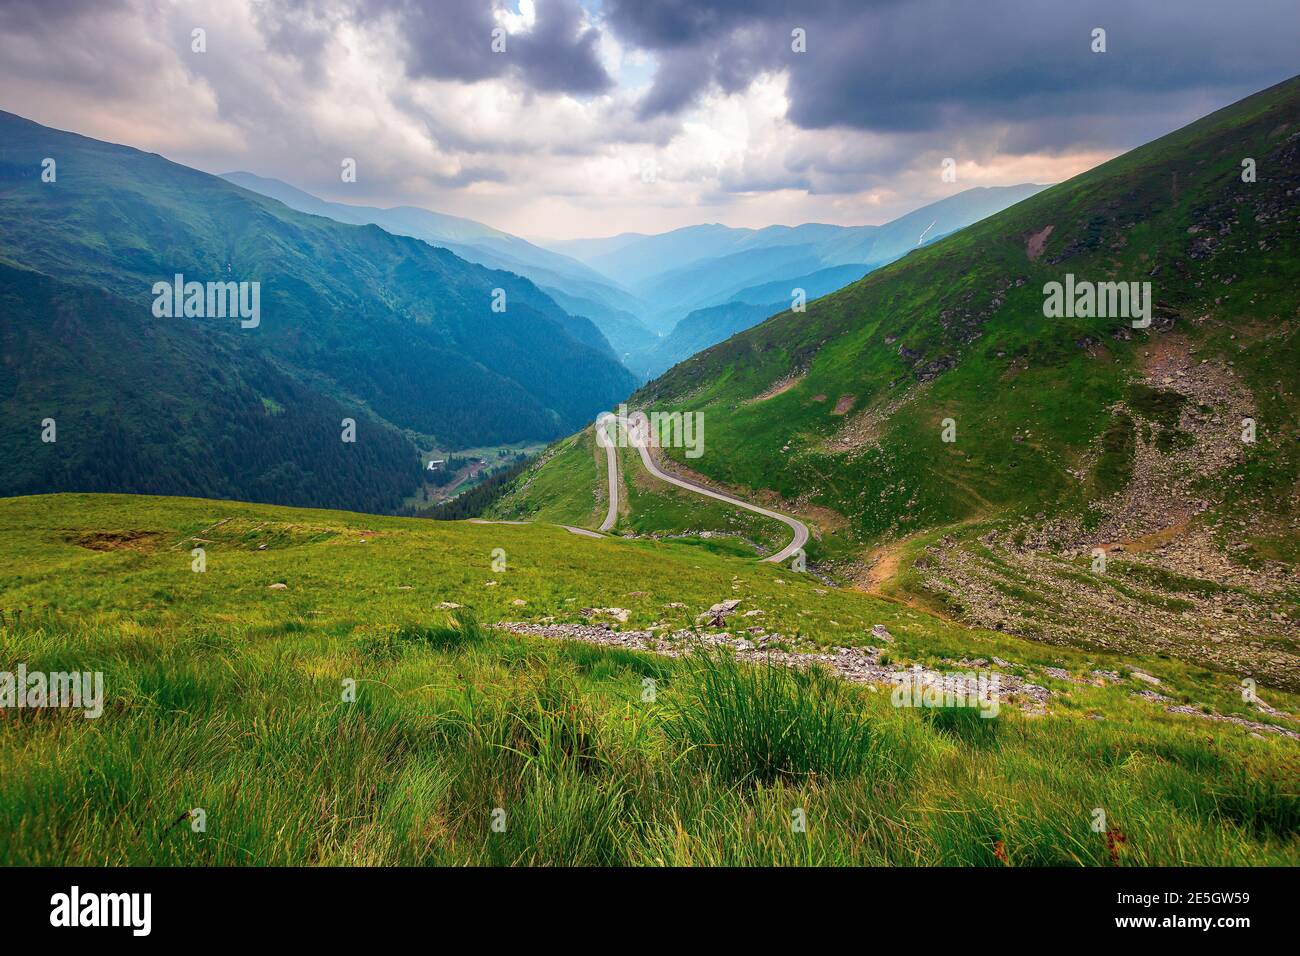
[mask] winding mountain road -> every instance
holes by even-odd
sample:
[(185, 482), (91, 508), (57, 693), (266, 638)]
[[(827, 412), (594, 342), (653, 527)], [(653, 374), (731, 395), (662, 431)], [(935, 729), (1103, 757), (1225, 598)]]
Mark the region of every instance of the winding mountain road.
[[(605, 413), (597, 418), (596, 427), (597, 444), (603, 444), (606, 450), (608, 479), (608, 508), (606, 516), (599, 528), (600, 532), (609, 532), (616, 522), (618, 501), (617, 457), (614, 437), (608, 432), (608, 424), (618, 421), (612, 413)], [(601, 435), (605, 435), (605, 442), (601, 441)]]
[[(653, 459), (649, 451), (652, 438), (648, 420), (644, 414), (638, 412), (627, 418), (626, 423), (629, 441), (638, 449), (643, 465), (649, 473), (665, 482), (687, 490), (782, 522), (793, 530), (793, 539), (785, 548), (761, 560), (766, 563), (782, 563), (802, 549), (809, 537), (809, 530), (806, 524), (796, 518), (764, 508), (718, 492), (662, 470)], [(614, 442), (607, 429), (610, 422), (618, 422), (614, 415), (606, 412), (596, 423), (598, 444), (601, 433), (605, 434), (611, 506), (601, 531), (612, 528), (616, 516), (617, 490), (617, 460)]]
[[(806, 524), (794, 517), (770, 510), (721, 493), (663, 470), (656, 464), (649, 450), (653, 442), (649, 421), (644, 413), (636, 412), (622, 423), (630, 443), (638, 449), (644, 467), (653, 476), (664, 482), (741, 509), (750, 511), (781, 522), (793, 531), (792, 540), (783, 550), (760, 560), (765, 563), (782, 563), (800, 551), (811, 535)], [(566, 525), (558, 525), (576, 535), (599, 538), (614, 528), (618, 515), (618, 482), (617, 429), (620, 423), (614, 414), (606, 412), (598, 417), (595, 425), (597, 444), (605, 448), (607, 467), (608, 508), (598, 533), (584, 528)], [(469, 522), (479, 524), (526, 524), (530, 522), (471, 518)], [(611, 433), (611, 424), (616, 432)]]

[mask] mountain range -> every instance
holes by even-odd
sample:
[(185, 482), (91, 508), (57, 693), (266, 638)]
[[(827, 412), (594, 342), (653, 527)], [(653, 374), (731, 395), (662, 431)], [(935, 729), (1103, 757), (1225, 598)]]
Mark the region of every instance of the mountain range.
[[(707, 226), (572, 245), (576, 255), (530, 242), (477, 222), (412, 206), (383, 208), (326, 201), (280, 181), (241, 172), (213, 176), (138, 150), (60, 131), (0, 111), (0, 222), (0, 294), (3, 298), (5, 362), (0, 376), (5, 438), (32, 450), (0, 464), (0, 494), (66, 489), (139, 491), (392, 510), (419, 491), (421, 451), (553, 439), (628, 396), (638, 381), (781, 310), (793, 283), (813, 297), (833, 291), (883, 261), (1039, 187), (965, 191), (883, 227), (802, 226), (747, 230)], [(188, 282), (255, 285), (261, 314), (255, 323), (157, 311), (154, 290)], [(46, 419), (54, 421), (57, 438), (31, 442)], [(344, 420), (357, 422), (358, 441), (342, 441)]]
[[(0, 462), (0, 495), (57, 489), (149, 491), (389, 510), (418, 488), (420, 449), (542, 440), (569, 432), (628, 393), (636, 383), (589, 320), (572, 316), (526, 278), (464, 260), (447, 250), (370, 225), (350, 225), (300, 212), (222, 179), (144, 152), (48, 128), (9, 113), (0, 113), (0, 300), (3, 304), (4, 364), (0, 379), (4, 447), (25, 450)], [(159, 318), (154, 284), (170, 285), (176, 275), (193, 282), (258, 283), (261, 317), (254, 328), (228, 318)], [(344, 418), (356, 422), (356, 442), (342, 441)], [(40, 440), (46, 418), (56, 421), (56, 440)]]
[(625, 357), (626, 364), (641, 377), (649, 379), (699, 351), (790, 307), (797, 288), (807, 301), (835, 291), (875, 269), (1037, 193), (1045, 186), (1026, 184), (1004, 187), (974, 187), (920, 208), (883, 225), (850, 227), (811, 223), (795, 227), (773, 226), (758, 230), (734, 229), (715, 225), (692, 227), (656, 236), (618, 237), (616, 246), (602, 252), (598, 246), (556, 244), (557, 248), (583, 254), (588, 265), (620, 276), (649, 306), (646, 323), (665, 335), (654, 347)]
[(971, 188), (927, 205), (883, 225), (845, 226), (815, 223), (747, 230), (708, 223), (654, 235), (627, 233), (605, 239), (542, 241), (547, 248), (577, 259), (606, 276), (614, 277), (646, 303), (648, 325), (664, 335), (691, 310), (729, 302), (736, 293), (763, 280), (793, 278), (833, 266), (865, 264), (876, 267), (1022, 200), (1046, 187), (1032, 183), (1013, 186)]
[(620, 354), (653, 346), (656, 337), (638, 318), (642, 307), (640, 301), (610, 279), (571, 257), (542, 248), (525, 240), (475, 221), (411, 206), (384, 208), (323, 200), (282, 181), (244, 172), (229, 172), (221, 177), (242, 187), (277, 200), (295, 210), (353, 224), (375, 224), (393, 234), (417, 238), (452, 251), (465, 260), (528, 277), (567, 312), (590, 319)]
[(743, 229), (714, 224), (692, 226), (652, 235), (626, 233), (611, 238), (531, 242), (474, 221), (409, 206), (383, 208), (324, 200), (284, 182), (245, 172), (230, 172), (222, 177), (243, 187), (278, 200), (296, 210), (355, 224), (376, 224), (394, 234), (412, 236), (453, 251), (466, 260), (517, 273), (533, 281), (566, 311), (593, 321), (628, 368), (645, 379), (789, 306), (793, 288), (803, 288), (808, 298), (824, 295), (917, 247), (973, 223), (1044, 188), (1034, 184), (967, 189), (880, 226), (849, 227), (824, 224)]

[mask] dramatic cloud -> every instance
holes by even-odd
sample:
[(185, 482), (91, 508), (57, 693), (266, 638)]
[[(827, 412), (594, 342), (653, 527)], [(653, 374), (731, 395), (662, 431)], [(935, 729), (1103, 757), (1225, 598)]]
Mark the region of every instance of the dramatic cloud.
[[(1029, 0), (853, 0), (809, 0), (795, 4), (768, 0), (678, 0), (649, 4), (632, 0), (608, 0), (607, 23), (620, 36), (660, 55), (663, 66), (640, 107), (646, 115), (683, 110), (712, 88), (733, 92), (765, 73), (789, 72), (790, 121), (802, 128), (853, 128), (884, 133), (948, 129), (988, 122), (1022, 122), (1067, 116), (1122, 115), (1148, 97), (1162, 97), (1166, 109), (1212, 91), (1236, 97), (1287, 77), (1294, 68), (1300, 18), (1294, 0), (1257, 0), (1228, 6), (1221, 0), (1137, 3), (1132, 0), (1102, 0), (1068, 5)], [(1093, 53), (1093, 29), (1106, 30), (1106, 53)], [(793, 31), (802, 30), (806, 52), (793, 51)], [(1117, 146), (1130, 144), (1123, 129), (1112, 139)]]
[[(604, 92), (614, 84), (596, 55), (599, 32), (584, 23), (583, 12), (575, 0), (547, 0), (523, 4), (520, 14), (505, 13), (480, 0), (360, 0), (355, 11), (360, 21), (392, 16), (403, 39), (403, 56), (411, 77), (447, 80), (478, 81), (514, 73), (527, 84), (540, 91), (588, 94)], [(498, 28), (508, 32), (494, 50), (493, 31)], [(509, 22), (526, 29), (508, 30)]]
[[(1075, 6), (1028, 0), (696, 0), (5, 0), (0, 5), (0, 107), (55, 126), (153, 151), (215, 173), (244, 168), (344, 202), (422, 205), (529, 235), (572, 236), (658, 230), (705, 221), (752, 226), (806, 221), (881, 222), (968, 186), (1059, 181), (1293, 73), (1298, 20), (1293, 0), (1098, 0)], [(958, 182), (944, 182), (938, 174), (945, 157), (956, 159)], [(356, 160), (357, 182), (341, 182), (342, 160)], [(1106, 53), (1091, 52), (1093, 29), (1106, 29)], [(194, 30), (205, 30), (206, 50), (193, 49)], [(806, 53), (792, 48), (796, 29), (806, 40)]]

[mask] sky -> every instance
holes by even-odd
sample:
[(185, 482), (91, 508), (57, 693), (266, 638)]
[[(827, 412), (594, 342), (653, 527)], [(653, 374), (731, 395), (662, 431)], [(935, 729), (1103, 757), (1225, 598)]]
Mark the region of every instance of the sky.
[[(971, 186), (1058, 182), (1295, 73), (1300, 59), (1300, 0), (500, 0), (0, 0), (0, 108), (55, 127), (141, 148), (212, 173), (242, 170), (281, 179), (329, 200), (386, 206), (410, 204), (471, 218), (525, 237), (571, 238), (664, 230), (705, 222), (752, 227), (817, 221), (850, 225), (880, 223)], [(355, 182), (343, 181), (344, 160), (355, 161)], [(941, 175), (950, 157), (956, 181)]]

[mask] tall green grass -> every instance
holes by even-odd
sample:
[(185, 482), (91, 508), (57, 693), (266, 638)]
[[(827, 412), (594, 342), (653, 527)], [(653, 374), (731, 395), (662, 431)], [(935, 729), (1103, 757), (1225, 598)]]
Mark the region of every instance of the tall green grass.
[[(1062, 686), (1045, 717), (1028, 718), (1009, 705), (994, 722), (890, 706), (890, 693), (807, 673), (697, 654), (673, 658), (590, 644), (522, 637), (483, 624), (515, 615), (576, 616), (581, 606), (627, 606), (642, 618), (683, 622), (728, 591), (767, 610), (766, 623), (789, 621), (823, 644), (883, 620), (898, 637), (890, 653), (933, 666), (965, 656), (998, 654), (1037, 668), (1058, 661), (1078, 673), (1091, 664), (1085, 653), (971, 631), (840, 591), (817, 593), (783, 574), (701, 553), (597, 542), (535, 527), (483, 526), (322, 515), (338, 533), (327, 539), (263, 552), (211, 550), (207, 575), (192, 573), (185, 549), (142, 555), (83, 553), (60, 536), (68, 525), (203, 530), (222, 512), (249, 509), (260, 519), (301, 522), (303, 512), (230, 504), (112, 496), (66, 511), (58, 498), (0, 502), (4, 616), (0, 620), (0, 670), (100, 670), (105, 674), (105, 711), (97, 721), (64, 711), (0, 711), (0, 864), (59, 865), (1239, 865), (1300, 863), (1294, 741), (1175, 713), (1130, 697), (1131, 687)], [(1247, 717), (1236, 684), (1168, 661), (1134, 662), (1157, 668), (1168, 690)], [(490, 573), (486, 561), (500, 539), (509, 547), (510, 571)], [(475, 608), (456, 617), (436, 609), (448, 599)], [(426, 559), (427, 578), (412, 574), (412, 552)], [(1270, 704), (1295, 710), (1286, 693), (1270, 691)], [(1105, 810), (1106, 832), (1090, 827), (1095, 808)], [(192, 829), (194, 808), (205, 810), (206, 830)], [(548, 559), (545, 587), (532, 573)]]
[(898, 755), (888, 753), (879, 729), (856, 706), (844, 683), (817, 669), (802, 670), (772, 665), (744, 666), (725, 653), (700, 652), (690, 657), (685, 688), (676, 696), (666, 728), (670, 738), (689, 751), (690, 756), (711, 769), (719, 779), (730, 783), (800, 781), (813, 776), (833, 779), (856, 775), (878, 776), (897, 769)]
[(446, 651), (470, 647), (480, 643), (486, 638), (486, 632), (471, 612), (461, 609), (442, 622), (431, 623), (405, 621), (393, 627), (383, 627), (368, 631), (358, 638), (358, 644), (369, 657), (379, 660), (399, 658), (408, 649), (421, 646)]
[(1000, 716), (985, 717), (978, 708), (971, 707), (951, 706), (952, 707), (926, 707), (921, 709), (922, 717), (936, 730), (955, 739), (976, 746), (987, 747), (993, 745), (997, 742)]
[[(1295, 744), (1236, 732), (1208, 741), (1203, 727), (1117, 702), (1102, 723), (1069, 712), (1027, 720), (1008, 708), (995, 722), (995, 746), (947, 716), (891, 707), (888, 696), (820, 673), (754, 665), (703, 652), (674, 660), (581, 644), (523, 639), (493, 632), (469, 642), (409, 639), (396, 657), (374, 658), (355, 634), (323, 635), (311, 629), (257, 637), (253, 628), (198, 629), (193, 633), (119, 625), (73, 632), (34, 627), (0, 629), (1, 662), (53, 663), (75, 645), (107, 676), (108, 702), (100, 720), (52, 711), (0, 714), (0, 863), (42, 865), (1068, 865), (1300, 863), (1294, 783)], [(356, 701), (341, 700), (342, 679), (357, 680)], [(1108, 816), (1106, 834), (1089, 826), (1096, 806)], [(195, 833), (189, 812), (204, 808), (207, 829)], [(655, 700), (642, 699), (647, 675), (656, 680)], [(478, 630), (468, 617), (455, 628), (461, 636)]]

